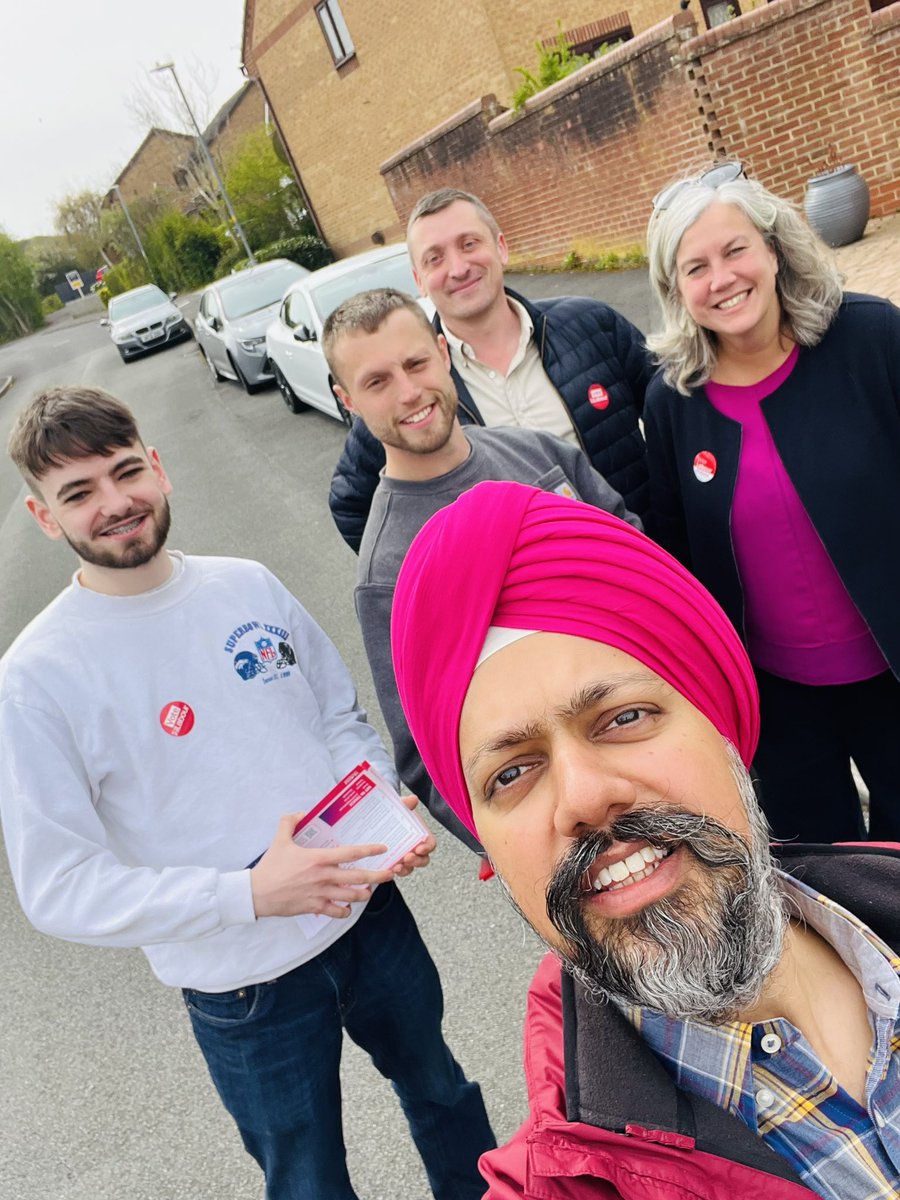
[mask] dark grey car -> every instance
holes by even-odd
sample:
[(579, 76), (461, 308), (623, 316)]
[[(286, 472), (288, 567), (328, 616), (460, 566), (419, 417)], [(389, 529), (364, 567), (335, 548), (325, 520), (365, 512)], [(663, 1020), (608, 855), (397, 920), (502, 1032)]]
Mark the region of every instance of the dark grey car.
[(226, 378), (236, 380), (250, 393), (274, 379), (266, 351), (265, 330), (276, 314), (286, 289), (309, 272), (305, 268), (285, 259), (277, 259), (234, 273), (210, 285), (202, 294), (195, 323), (195, 335), (201, 352), (215, 380)]

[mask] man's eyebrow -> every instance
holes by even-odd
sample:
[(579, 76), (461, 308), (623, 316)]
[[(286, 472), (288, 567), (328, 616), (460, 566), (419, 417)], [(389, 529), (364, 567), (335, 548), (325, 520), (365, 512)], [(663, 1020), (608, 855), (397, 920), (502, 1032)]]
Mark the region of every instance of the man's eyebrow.
[[(599, 704), (608, 701), (624, 688), (635, 686), (657, 686), (663, 681), (652, 671), (637, 671), (608, 676), (602, 681), (587, 685), (576, 692), (568, 702), (552, 711), (550, 718), (568, 720), (575, 719)], [(469, 775), (484, 756), (509, 750), (527, 742), (536, 740), (546, 733), (547, 723), (544, 719), (511, 727), (478, 745), (463, 764), (464, 774)]]
[(588, 685), (575, 693), (570, 701), (553, 712), (555, 717), (565, 719), (576, 718), (598, 704), (606, 701), (622, 688), (638, 685), (652, 685), (660, 683), (660, 677), (649, 671), (637, 671), (608, 676), (603, 681)]
[[(61, 500), (70, 493), (81, 489), (93, 482), (92, 478), (84, 478), (67, 482), (57, 492), (56, 499)], [(135, 454), (124, 457), (116, 462), (107, 473), (111, 475), (125, 467), (146, 461), (139, 455)]]

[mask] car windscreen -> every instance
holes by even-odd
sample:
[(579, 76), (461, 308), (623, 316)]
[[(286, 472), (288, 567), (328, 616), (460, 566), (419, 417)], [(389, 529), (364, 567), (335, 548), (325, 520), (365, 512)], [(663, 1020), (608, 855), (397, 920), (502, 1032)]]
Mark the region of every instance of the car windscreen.
[(118, 321), (159, 305), (169, 302), (168, 296), (159, 288), (153, 288), (148, 290), (135, 293), (127, 293), (110, 299), (108, 310), (110, 320)]
[(218, 291), (226, 319), (235, 320), (280, 301), (288, 287), (305, 274), (302, 268), (293, 264), (286, 264), (279, 268), (263, 273), (220, 285)]
[(323, 322), (343, 301), (359, 292), (375, 288), (395, 288), (415, 298), (418, 294), (408, 256), (405, 252), (392, 258), (370, 264), (312, 287), (310, 293), (315, 307)]

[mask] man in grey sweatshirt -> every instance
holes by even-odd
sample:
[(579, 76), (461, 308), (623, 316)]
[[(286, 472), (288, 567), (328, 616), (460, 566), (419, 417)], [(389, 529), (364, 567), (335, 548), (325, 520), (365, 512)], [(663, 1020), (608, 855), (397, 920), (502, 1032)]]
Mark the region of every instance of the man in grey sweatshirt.
[(595, 471), (583, 451), (551, 434), (523, 429), (461, 426), (457, 419), (457, 395), (450, 374), (450, 358), (444, 336), (437, 334), (418, 302), (394, 289), (376, 289), (353, 296), (333, 312), (324, 325), (322, 345), (340, 398), (346, 408), (358, 416), (385, 448), (386, 464), (375, 495), (360, 549), (355, 604), (380, 705), (392, 739), (398, 775), (440, 823), (476, 852), (480, 844), (451, 811), (433, 786), (411, 737), (398, 698), (390, 650), (390, 622), (395, 582), (405, 555), (416, 534), (432, 515), (482, 480), (515, 481), (582, 500), (610, 512), (640, 528), (639, 518), (628, 512), (620, 495)]

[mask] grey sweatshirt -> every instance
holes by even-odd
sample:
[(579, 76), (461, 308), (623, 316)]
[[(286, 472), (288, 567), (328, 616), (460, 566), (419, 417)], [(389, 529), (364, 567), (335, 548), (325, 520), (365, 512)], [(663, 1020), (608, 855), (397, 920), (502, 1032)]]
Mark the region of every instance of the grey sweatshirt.
[(521, 429), (463, 426), (472, 450), (464, 463), (444, 475), (425, 481), (404, 481), (382, 476), (376, 491), (360, 548), (355, 604), (381, 709), (393, 742), (395, 762), (399, 776), (439, 822), (473, 850), (482, 849), (448, 807), (431, 782), (408, 729), (397, 692), (390, 647), (390, 618), (396, 580), (409, 545), (429, 518), (479, 482), (489, 480), (520, 482), (551, 492), (569, 495), (619, 516), (640, 529), (640, 520), (626, 509), (622, 498), (593, 468), (583, 451), (550, 434)]

